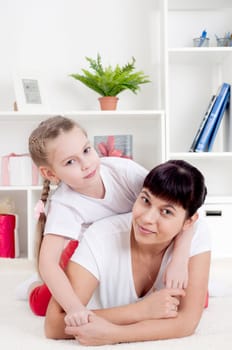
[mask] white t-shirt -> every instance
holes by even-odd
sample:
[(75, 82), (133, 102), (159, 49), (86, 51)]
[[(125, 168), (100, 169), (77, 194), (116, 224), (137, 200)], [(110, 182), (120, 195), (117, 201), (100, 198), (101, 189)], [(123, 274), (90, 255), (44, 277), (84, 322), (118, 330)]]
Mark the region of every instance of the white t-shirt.
[(55, 234), (63, 236), (67, 238), (80, 240), (83, 233), (89, 225), (98, 220), (112, 215), (130, 212), (135, 201), (141, 190), (145, 176), (147, 175), (148, 171), (140, 165), (129, 159), (116, 157), (105, 157), (101, 159), (100, 172), (105, 188), (105, 197), (102, 199), (98, 199), (81, 194), (75, 191), (65, 184), (61, 183), (50, 198), (48, 205), (47, 219), (44, 234)]
[[(74, 253), (71, 260), (80, 264), (94, 275), (100, 282), (98, 287), (88, 305), (91, 308), (105, 308), (128, 304), (137, 301), (138, 297), (135, 289), (132, 271), (130, 243), (131, 213), (119, 215), (107, 218), (93, 224), (86, 232), (78, 248)], [(210, 251), (210, 238), (208, 228), (204, 219), (198, 219), (194, 236), (192, 240), (190, 257), (206, 251)], [(151, 293), (154, 288), (158, 290), (165, 287), (162, 280), (165, 268), (171, 257), (173, 247), (171, 244), (166, 251), (162, 261), (158, 275), (152, 289), (147, 294)]]

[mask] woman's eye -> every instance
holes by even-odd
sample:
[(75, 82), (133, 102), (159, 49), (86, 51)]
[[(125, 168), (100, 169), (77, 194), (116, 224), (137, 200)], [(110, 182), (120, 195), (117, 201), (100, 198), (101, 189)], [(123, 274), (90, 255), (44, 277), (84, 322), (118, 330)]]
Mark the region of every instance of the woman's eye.
[(144, 203), (148, 204), (146, 203), (149, 203), (149, 201), (146, 197), (142, 196), (141, 195), (141, 199)]
[(173, 214), (171, 210), (167, 209), (163, 209), (162, 212), (164, 215), (172, 215)]

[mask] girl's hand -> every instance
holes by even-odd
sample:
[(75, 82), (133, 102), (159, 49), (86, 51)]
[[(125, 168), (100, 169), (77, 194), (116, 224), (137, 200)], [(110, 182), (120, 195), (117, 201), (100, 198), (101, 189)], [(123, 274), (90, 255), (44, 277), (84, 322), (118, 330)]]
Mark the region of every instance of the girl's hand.
[(93, 314), (93, 315), (89, 316), (89, 323), (79, 326), (68, 326), (64, 329), (66, 334), (73, 335), (78, 342), (83, 345), (90, 346), (96, 346), (110, 344), (114, 344), (119, 342), (117, 339), (117, 330), (119, 330), (120, 326), (114, 324), (104, 319)]
[(171, 260), (167, 266), (163, 276), (163, 281), (167, 289), (168, 288), (187, 288), (188, 280), (188, 266), (191, 243), (196, 229), (195, 225), (191, 225), (191, 226), (180, 232), (176, 237), (174, 241), (174, 247), (172, 256)]
[(66, 326), (80, 326), (85, 324), (89, 322), (89, 319), (90, 315), (93, 315), (93, 312), (85, 308), (79, 310), (77, 311), (67, 313), (64, 319)]
[(182, 257), (174, 258), (176, 259), (173, 258), (167, 266), (163, 277), (163, 281), (167, 289), (168, 288), (179, 288), (183, 289), (187, 288), (188, 280), (188, 258)]

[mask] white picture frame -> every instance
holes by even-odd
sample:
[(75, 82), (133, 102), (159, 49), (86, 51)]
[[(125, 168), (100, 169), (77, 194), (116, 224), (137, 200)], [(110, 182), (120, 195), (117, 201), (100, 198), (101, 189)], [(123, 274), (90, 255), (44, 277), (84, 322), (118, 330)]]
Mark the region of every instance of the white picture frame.
[(42, 79), (38, 75), (32, 74), (19, 74), (13, 73), (13, 79), (15, 94), (15, 109), (20, 112), (48, 112), (48, 105), (45, 96), (44, 89), (44, 85)]

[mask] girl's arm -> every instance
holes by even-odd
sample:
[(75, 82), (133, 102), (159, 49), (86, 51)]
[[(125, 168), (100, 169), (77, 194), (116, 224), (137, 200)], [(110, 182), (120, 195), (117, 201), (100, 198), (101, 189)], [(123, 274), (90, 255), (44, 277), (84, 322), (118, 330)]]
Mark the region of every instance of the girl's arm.
[[(43, 280), (47, 285), (51, 293), (68, 315), (76, 322), (75, 324), (82, 324), (88, 322), (88, 317), (91, 313), (81, 302), (76, 293), (75, 293), (69, 280), (59, 264), (61, 255), (64, 248), (65, 239), (61, 236), (55, 235), (50, 235), (48, 234), (44, 236), (41, 247), (39, 259), (39, 269)], [(74, 323), (68, 323), (68, 317), (67, 319), (67, 324), (72, 324)]]
[(66, 327), (66, 333), (75, 335), (80, 343), (86, 345), (98, 345), (111, 344), (123, 342), (154, 340), (175, 338), (189, 336), (195, 331), (201, 317), (204, 306), (208, 285), (208, 281), (210, 262), (210, 252), (205, 252), (191, 257), (189, 263), (189, 281), (185, 297), (181, 298), (181, 301), (177, 317), (173, 318), (153, 320), (149, 319), (127, 325), (116, 325), (97, 316), (91, 316), (88, 324), (78, 327)]
[(176, 237), (174, 241), (174, 247), (172, 255), (171, 260), (167, 266), (163, 277), (164, 283), (167, 288), (186, 288), (188, 283), (188, 269), (189, 257), (192, 239), (194, 235), (195, 230), (195, 226), (193, 225), (185, 231), (180, 232)]
[[(69, 272), (70, 281), (68, 280), (70, 284), (74, 287), (75, 291), (75, 298), (78, 294), (78, 299), (82, 301), (82, 305), (87, 305), (91, 297), (98, 285), (98, 281), (93, 274), (81, 266), (71, 261), (69, 261), (67, 268), (68, 272), (70, 270), (74, 272), (71, 275)], [(69, 324), (75, 325), (75, 321), (73, 321), (72, 315), (68, 316), (63, 309), (53, 297), (52, 297), (49, 303), (47, 310), (45, 321), (45, 333), (48, 338), (57, 339), (71, 338), (64, 332), (65, 328), (65, 319), (69, 316)]]

